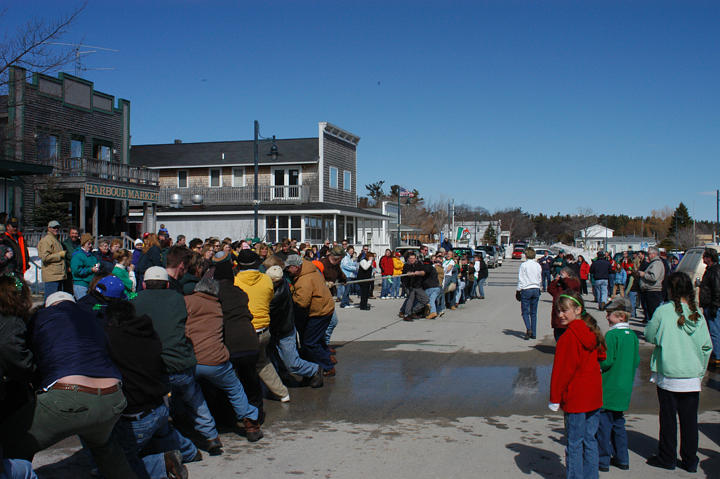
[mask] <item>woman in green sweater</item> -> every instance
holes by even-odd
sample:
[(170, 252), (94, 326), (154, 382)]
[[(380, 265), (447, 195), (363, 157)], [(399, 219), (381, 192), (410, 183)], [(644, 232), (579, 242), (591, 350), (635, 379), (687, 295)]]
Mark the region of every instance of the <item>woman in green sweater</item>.
[(707, 323), (696, 305), (695, 294), (689, 277), (684, 273), (674, 272), (668, 278), (668, 302), (657, 308), (645, 330), (645, 339), (656, 346), (651, 357), (651, 381), (656, 383), (659, 403), (659, 420), (660, 424), (658, 454), (649, 458), (647, 463), (653, 466), (671, 470), (676, 467), (677, 447), (677, 415), (680, 422), (681, 445), (680, 452), (681, 459), (680, 466), (689, 472), (696, 472), (698, 463), (698, 433), (697, 414), (701, 381), (705, 373), (712, 348)]
[(125, 287), (125, 292), (127, 297), (131, 298), (136, 288), (136, 279), (134, 271), (134, 267), (132, 264), (132, 255), (127, 249), (121, 249), (116, 252), (113, 258), (116, 263), (112, 271), (112, 275), (120, 279)]

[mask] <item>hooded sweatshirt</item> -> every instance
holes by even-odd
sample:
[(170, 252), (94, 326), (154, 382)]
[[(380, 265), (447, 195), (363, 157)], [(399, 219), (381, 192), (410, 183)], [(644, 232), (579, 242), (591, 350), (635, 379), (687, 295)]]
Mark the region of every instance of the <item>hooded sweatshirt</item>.
[(198, 364), (213, 366), (225, 363), (229, 358), (229, 353), (223, 341), (223, 314), (221, 305), (217, 297), (203, 292), (196, 292), (191, 295), (185, 296), (184, 299), (188, 313), (186, 325), (186, 335), (192, 343)]
[(569, 324), (565, 333), (558, 339), (551, 378), (550, 397), (550, 403), (558, 403), (565, 413), (580, 413), (593, 411), (602, 407), (603, 403), (601, 372), (599, 360), (605, 360), (605, 353), (599, 350), (596, 336), (588, 327), (582, 319), (576, 319)]
[(639, 342), (635, 333), (629, 328), (629, 324), (625, 322), (616, 324), (610, 328), (605, 337), (606, 343), (606, 359), (601, 362), (603, 394), (603, 409), (614, 411), (626, 411), (629, 407), (636, 370), (639, 364)]
[(645, 329), (645, 339), (656, 346), (651, 357), (650, 367), (652, 371), (669, 378), (703, 378), (712, 349), (712, 345), (706, 321), (702, 314), (696, 322), (688, 320), (691, 312), (688, 306), (682, 302), (682, 308), (686, 319), (683, 327), (677, 324), (678, 316), (674, 308), (674, 303), (670, 302), (660, 305)]
[(273, 283), (269, 276), (257, 270), (241, 270), (235, 277), (234, 285), (246, 292), (249, 301), (248, 305), (253, 318), (252, 323), (256, 331), (269, 327), (270, 321), (270, 303), (273, 297), (274, 293)]
[(316, 267), (308, 261), (303, 260), (300, 272), (293, 280), (292, 294), (294, 303), (297, 307), (307, 311), (308, 316), (313, 317), (320, 317), (332, 314), (334, 310), (334, 300), (326, 284), (322, 275)]

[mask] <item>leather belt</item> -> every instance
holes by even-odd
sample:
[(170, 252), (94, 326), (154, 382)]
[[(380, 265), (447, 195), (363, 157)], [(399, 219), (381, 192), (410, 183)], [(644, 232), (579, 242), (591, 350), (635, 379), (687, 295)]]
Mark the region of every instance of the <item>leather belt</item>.
[(86, 393), (96, 395), (105, 395), (114, 393), (120, 391), (120, 385), (118, 384), (104, 388), (96, 388), (73, 384), (61, 383), (56, 383), (49, 389), (59, 390), (74, 391)]
[(135, 421), (137, 421), (146, 417), (152, 412), (154, 411), (154, 409), (151, 409), (144, 411), (134, 414), (122, 414), (122, 417), (125, 418)]

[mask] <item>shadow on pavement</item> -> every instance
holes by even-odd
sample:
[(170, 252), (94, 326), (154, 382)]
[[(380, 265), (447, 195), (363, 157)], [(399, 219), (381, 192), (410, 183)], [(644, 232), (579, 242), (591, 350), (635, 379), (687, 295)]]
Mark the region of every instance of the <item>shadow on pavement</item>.
[(709, 457), (699, 462), (699, 466), (705, 473), (707, 477), (717, 477), (717, 474), (720, 469), (720, 455), (717, 451), (700, 448), (699, 451), (702, 455), (703, 454)]
[(525, 474), (535, 473), (544, 478), (560, 478), (565, 476), (565, 469), (562, 463), (560, 456), (556, 453), (528, 445), (517, 443), (506, 444), (506, 448), (516, 453), (515, 461), (519, 469)]
[(523, 339), (525, 338), (525, 333), (523, 332), (508, 329), (504, 329), (502, 332), (506, 335), (513, 336)]
[(533, 348), (540, 352), (542, 352), (541, 353), (554, 355), (556, 347), (554, 345), (536, 344)]
[(712, 423), (699, 423), (698, 428), (700, 432), (720, 446), (720, 424)]
[(656, 454), (658, 441), (656, 437), (651, 437), (647, 435), (631, 429), (627, 429), (628, 444), (628, 448), (644, 459), (646, 459), (655, 454)]

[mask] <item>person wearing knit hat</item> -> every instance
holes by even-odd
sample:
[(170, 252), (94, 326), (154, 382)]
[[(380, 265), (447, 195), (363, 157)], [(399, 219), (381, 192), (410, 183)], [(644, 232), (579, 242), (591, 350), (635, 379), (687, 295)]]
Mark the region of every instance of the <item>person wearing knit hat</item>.
[(252, 323), (258, 335), (259, 343), (259, 355), (256, 367), (261, 380), (276, 397), (285, 402), (290, 400), (289, 392), (287, 388), (282, 382), (266, 353), (267, 347), (271, 341), (270, 324), (271, 320), (270, 313), (270, 304), (274, 294), (273, 283), (269, 276), (259, 271), (261, 263), (259, 255), (250, 249), (244, 249), (237, 255), (237, 266), (239, 270), (235, 277), (234, 284), (245, 292), (248, 297), (248, 305), (253, 318)]
[(272, 340), (278, 355), (290, 374), (303, 377), (312, 388), (318, 388), (323, 386), (323, 370), (318, 364), (302, 359), (297, 348), (294, 308), (291, 293), (287, 282), (284, 278), (283, 270), (279, 265), (269, 267), (266, 274), (273, 280), (274, 288), (274, 295), (270, 305), (270, 313), (271, 317), (270, 328)]

